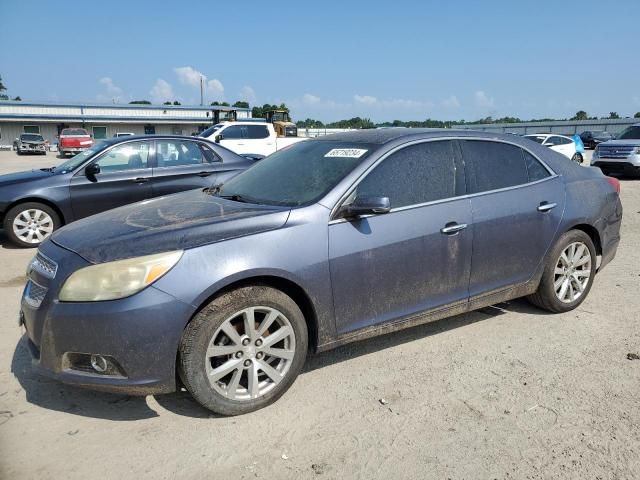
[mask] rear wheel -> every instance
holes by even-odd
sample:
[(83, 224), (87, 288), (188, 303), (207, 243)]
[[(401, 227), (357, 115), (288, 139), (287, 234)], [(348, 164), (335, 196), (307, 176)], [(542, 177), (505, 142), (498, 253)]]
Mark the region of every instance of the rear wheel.
[(184, 332), (179, 351), (179, 374), (185, 386), (197, 401), (206, 408), (223, 415), (239, 415), (259, 409), (276, 401), (292, 384), (303, 367), (307, 352), (308, 338), (304, 316), (295, 302), (281, 291), (265, 286), (248, 286), (230, 292), (215, 299), (194, 317)]
[(8, 211), (5, 217), (3, 226), (6, 234), (13, 243), (21, 247), (37, 247), (60, 226), (60, 218), (56, 212), (50, 207), (41, 203), (31, 202), (27, 202), (15, 206)]
[(595, 274), (596, 264), (596, 251), (592, 240), (586, 233), (580, 230), (572, 230), (562, 235), (549, 254), (540, 284), (537, 291), (527, 298), (535, 305), (549, 311), (557, 313), (573, 310), (582, 303), (588, 294), (592, 285)]
[(577, 162), (575, 163), (582, 164), (583, 162), (583, 156), (579, 153), (577, 152), (573, 155), (572, 160), (572, 161)]

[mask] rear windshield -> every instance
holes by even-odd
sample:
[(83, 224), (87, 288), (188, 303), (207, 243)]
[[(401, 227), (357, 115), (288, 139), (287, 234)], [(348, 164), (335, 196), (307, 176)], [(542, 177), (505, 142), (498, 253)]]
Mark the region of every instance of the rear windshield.
[(626, 129), (617, 137), (618, 139), (627, 140), (640, 140), (640, 126), (631, 126)]
[(37, 134), (22, 134), (20, 137), (21, 140), (26, 141), (44, 141), (43, 137), (41, 135)]
[(368, 144), (358, 144), (343, 142), (321, 141), (310, 140), (300, 142), (277, 152), (260, 161), (254, 166), (225, 183), (220, 190), (220, 196), (238, 197), (243, 201), (261, 204), (291, 206), (291, 207), (312, 204), (319, 200), (334, 187), (373, 151), (373, 146)]
[(81, 129), (63, 129), (61, 133), (61, 135), (68, 136), (87, 136), (88, 134), (87, 130)]

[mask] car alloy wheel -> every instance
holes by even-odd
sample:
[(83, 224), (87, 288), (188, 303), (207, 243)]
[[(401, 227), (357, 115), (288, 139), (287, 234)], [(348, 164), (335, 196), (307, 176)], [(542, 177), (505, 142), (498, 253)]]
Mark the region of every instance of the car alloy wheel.
[(294, 331), (290, 322), (284, 314), (275, 308), (263, 306), (257, 306), (244, 309), (235, 313), (225, 320), (215, 332), (209, 343), (204, 360), (208, 380), (212, 388), (218, 393), (231, 400), (240, 401), (250, 401), (264, 396), (277, 386), (287, 374), (291, 367), (296, 347)]
[(50, 215), (39, 209), (28, 209), (19, 213), (13, 221), (13, 234), (20, 240), (29, 244), (39, 244), (53, 232), (54, 228), (54, 222)]
[(590, 250), (583, 242), (573, 242), (566, 247), (562, 252), (556, 263), (554, 274), (554, 288), (556, 296), (561, 302), (568, 303), (573, 303), (581, 297), (589, 283), (592, 270), (592, 259)]

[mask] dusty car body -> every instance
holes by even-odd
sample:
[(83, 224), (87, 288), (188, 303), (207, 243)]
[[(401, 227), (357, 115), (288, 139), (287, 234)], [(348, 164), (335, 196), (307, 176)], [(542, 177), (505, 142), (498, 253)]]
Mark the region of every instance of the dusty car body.
[[(245, 413), (275, 401), (290, 386), (303, 365), (306, 350), (321, 351), (378, 334), (454, 315), (529, 294), (536, 304), (555, 312), (573, 309), (585, 299), (596, 271), (615, 258), (622, 214), (616, 180), (608, 180), (599, 170), (580, 167), (547, 148), (518, 137), (467, 131), (388, 129), (332, 135), (300, 143), (259, 162), (218, 189), (186, 192), (120, 208), (68, 225), (42, 244), (31, 265), (21, 307), (21, 321), (25, 326), (35, 369), (63, 382), (94, 388), (135, 393), (173, 392), (181, 380), (201, 404), (223, 414)], [(84, 275), (97, 275), (96, 282), (113, 282), (97, 271), (145, 259), (155, 262), (160, 254), (164, 273), (140, 290), (119, 298), (110, 295), (111, 287), (87, 289), (83, 284)], [(430, 182), (424, 193), (417, 182)]]

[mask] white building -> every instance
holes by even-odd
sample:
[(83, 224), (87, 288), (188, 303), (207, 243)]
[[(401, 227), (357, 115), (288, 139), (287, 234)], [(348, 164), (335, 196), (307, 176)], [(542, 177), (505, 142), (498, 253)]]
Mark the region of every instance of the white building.
[(238, 119), (251, 118), (251, 110), (244, 108), (209, 106), (139, 105), (71, 104), (37, 103), (14, 101), (0, 101), (0, 145), (11, 145), (14, 139), (23, 133), (38, 133), (52, 143), (56, 143), (56, 137), (63, 128), (72, 127), (83, 127), (98, 140), (111, 137), (120, 132), (130, 132), (136, 134), (170, 134), (189, 135), (203, 130), (214, 124), (234, 116)]

